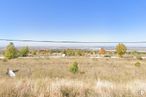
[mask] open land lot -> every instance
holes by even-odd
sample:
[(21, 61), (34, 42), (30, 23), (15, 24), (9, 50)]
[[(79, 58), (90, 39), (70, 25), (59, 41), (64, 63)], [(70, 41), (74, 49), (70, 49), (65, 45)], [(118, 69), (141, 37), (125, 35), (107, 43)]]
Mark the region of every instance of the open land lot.
[[(123, 58), (114, 59), (108, 58), (99, 58), (101, 59), (93, 58), (87, 58), (81, 57), (77, 58), (42, 58), (41, 59), (37, 58), (33, 59), (34, 58), (22, 58), (24, 59), (20, 58), (9, 60), (0, 59), (0, 96), (3, 97), (145, 97), (146, 95), (146, 61), (145, 59), (141, 60), (133, 59), (134, 58), (129, 59)], [(20, 70), (17, 73), (15, 78), (9, 78), (6, 74), (7, 68), (16, 69)], [(70, 64), (71, 64), (76, 61), (79, 65), (79, 71), (75, 74), (71, 73), (69, 70)], [(135, 64), (138, 63), (140, 64)]]

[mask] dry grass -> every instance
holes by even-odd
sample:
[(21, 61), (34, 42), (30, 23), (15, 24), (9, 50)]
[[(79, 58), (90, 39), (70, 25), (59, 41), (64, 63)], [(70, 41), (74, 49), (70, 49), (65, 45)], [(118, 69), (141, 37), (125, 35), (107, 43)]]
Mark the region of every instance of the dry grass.
[[(5, 60), (0, 60), (0, 97), (145, 97), (146, 95), (146, 60), (144, 60), (138, 61), (142, 64), (138, 67), (134, 65), (138, 60), (132, 59), (101, 59), (79, 58), (69, 58), (71, 59), (61, 58), (55, 59), (51, 58), (53, 59), (16, 59), (7, 61)], [(8, 67), (10, 67), (13, 69), (19, 69), (19, 72), (17, 74), (16, 78), (8, 78), (5, 73)], [(69, 65), (73, 63), (75, 61), (79, 63), (79, 73), (75, 74), (72, 74), (69, 70)]]
[[(34, 79), (41, 78), (64, 78), (71, 79), (88, 80), (90, 79), (91, 81), (96, 80), (99, 78), (104, 80), (115, 81), (117, 82), (122, 81), (127, 81), (135, 79), (140, 79), (145, 80), (146, 78), (146, 60), (141, 60), (141, 61), (134, 59), (101, 59), (81, 58), (74, 58), (70, 59), (62, 58), (55, 59), (51, 58), (53, 59), (18, 59), (10, 60), (6, 62), (2, 60), (0, 60), (0, 77), (6, 77), (5, 73), (6, 73), (7, 68), (9, 67), (13, 69), (19, 69), (19, 71), (17, 74), (17, 78), (30, 78)], [(75, 61), (79, 63), (79, 73), (75, 74), (72, 74), (69, 70), (69, 66)], [(139, 67), (135, 66), (136, 61), (141, 63)]]
[(22, 80), (10, 79), (4, 79), (0, 81), (0, 97), (145, 97), (146, 95), (146, 83), (139, 80), (137, 80), (127, 83), (115, 83), (102, 80), (98, 80), (94, 85), (92, 85), (83, 81), (74, 80), (62, 79), (53, 79), (55, 80), (47, 79), (39, 79), (35, 80), (29, 79)]

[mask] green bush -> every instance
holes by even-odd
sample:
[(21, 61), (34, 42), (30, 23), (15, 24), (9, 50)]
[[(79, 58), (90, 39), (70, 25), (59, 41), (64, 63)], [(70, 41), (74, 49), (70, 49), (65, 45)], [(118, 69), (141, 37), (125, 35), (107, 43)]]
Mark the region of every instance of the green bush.
[(33, 55), (37, 55), (37, 50), (32, 50), (31, 53)]
[(140, 62), (136, 62), (134, 65), (137, 67), (140, 67), (141, 65), (141, 63)]
[(119, 43), (116, 47), (116, 52), (119, 56), (120, 57), (121, 57), (126, 53), (127, 49), (125, 45), (121, 43)]
[(111, 58), (111, 55), (104, 55), (104, 57), (108, 57)]
[(134, 56), (138, 55), (139, 53), (137, 51), (133, 51), (130, 53)]
[(70, 72), (74, 73), (74, 74), (78, 72), (79, 69), (78, 64), (79, 63), (75, 62), (74, 63), (70, 65)]
[(76, 92), (74, 88), (67, 87), (63, 86), (65, 87), (61, 87), (60, 91), (62, 95), (62, 97), (76, 97), (78, 91), (76, 89)]
[(8, 59), (12, 59), (18, 57), (18, 52), (13, 43), (12, 42), (10, 43), (9, 44), (6, 48), (4, 52), (4, 57)]
[(21, 57), (25, 57), (28, 56), (29, 52), (29, 48), (27, 47), (23, 47), (25, 48), (20, 49), (19, 54)]

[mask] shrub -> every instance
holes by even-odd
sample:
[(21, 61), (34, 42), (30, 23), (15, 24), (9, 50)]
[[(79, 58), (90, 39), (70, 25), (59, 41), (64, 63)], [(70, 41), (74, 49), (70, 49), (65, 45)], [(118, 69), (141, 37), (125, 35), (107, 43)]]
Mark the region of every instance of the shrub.
[(111, 58), (111, 55), (104, 55), (104, 57), (108, 57)]
[(21, 57), (26, 57), (27, 56), (29, 52), (29, 48), (27, 47), (23, 47), (25, 48), (20, 49), (19, 54)]
[(76, 97), (77, 95), (77, 91), (75, 91), (75, 89), (67, 87), (61, 87), (60, 91), (62, 95), (62, 97)]
[(31, 53), (32, 55), (36, 55), (37, 54), (37, 50), (32, 50)]
[(106, 50), (104, 48), (100, 48), (98, 52), (99, 55), (103, 55), (106, 54)]
[(69, 49), (68, 49), (64, 51), (64, 55), (65, 54), (68, 56), (75, 56), (75, 50)]
[(6, 48), (4, 52), (4, 54), (5, 58), (10, 59), (12, 59), (18, 57), (18, 55), (17, 50), (12, 42), (10, 43), (9, 44)]
[(116, 48), (116, 52), (119, 56), (120, 57), (121, 57), (126, 53), (127, 49), (125, 45), (121, 43), (120, 43), (116, 46), (115, 50)]
[(6, 62), (9, 61), (5, 58), (1, 60), (4, 62)]
[(140, 62), (136, 62), (134, 65), (137, 67), (140, 67), (141, 65), (141, 63)]
[(78, 63), (77, 62), (73, 62), (75, 63), (71, 64), (70, 68), (70, 72), (74, 73), (74, 74), (78, 72), (79, 66), (78, 68)]
[(133, 51), (130, 53), (134, 56), (138, 55), (138, 52), (137, 51)]
[(141, 60), (142, 60), (142, 58), (139, 54), (137, 57), (136, 55), (136, 59)]
[(76, 50), (75, 52), (75, 56), (84, 56), (84, 51), (80, 50)]

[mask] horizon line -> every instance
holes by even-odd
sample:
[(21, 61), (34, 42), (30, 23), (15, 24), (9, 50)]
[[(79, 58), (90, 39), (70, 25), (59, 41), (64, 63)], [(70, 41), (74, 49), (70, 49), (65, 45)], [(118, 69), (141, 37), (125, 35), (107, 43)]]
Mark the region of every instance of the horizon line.
[(41, 40), (43, 41), (39, 40), (32, 40), (26, 39), (22, 40), (18, 39), (0, 39), (0, 41), (4, 41), (15, 42), (39, 42), (46, 43), (44, 42), (51, 43), (146, 43), (146, 41), (68, 41), (62, 40), (64, 41), (60, 40), (62, 41), (47, 40)]

